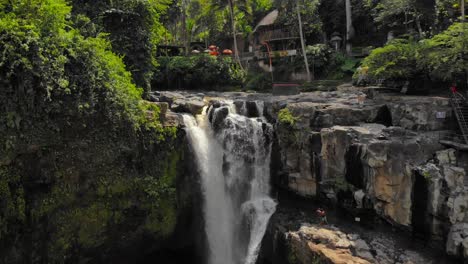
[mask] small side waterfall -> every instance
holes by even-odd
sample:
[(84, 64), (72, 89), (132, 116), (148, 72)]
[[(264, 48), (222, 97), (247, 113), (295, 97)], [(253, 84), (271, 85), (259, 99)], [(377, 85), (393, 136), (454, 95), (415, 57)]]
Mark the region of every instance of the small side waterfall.
[(272, 134), (272, 126), (266, 122), (264, 118), (250, 118), (236, 114), (234, 105), (230, 102), (215, 102), (199, 116), (184, 115), (184, 120), (188, 136), (197, 160), (199, 172), (201, 176), (204, 200), (205, 231), (207, 236), (209, 249), (208, 264), (254, 264), (257, 259), (261, 241), (266, 230), (269, 219), (275, 210), (276, 204), (270, 196), (270, 162)]

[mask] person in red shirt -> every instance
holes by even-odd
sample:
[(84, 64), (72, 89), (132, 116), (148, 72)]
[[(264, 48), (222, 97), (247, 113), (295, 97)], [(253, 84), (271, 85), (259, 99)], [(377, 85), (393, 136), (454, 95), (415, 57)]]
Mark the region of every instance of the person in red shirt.
[(450, 88), (452, 92), (452, 93), (456, 94), (458, 92), (457, 87), (455, 83), (452, 83), (452, 86)]
[(323, 225), (328, 224), (328, 223), (325, 210), (321, 208), (318, 208), (316, 212), (320, 219), (320, 225)]

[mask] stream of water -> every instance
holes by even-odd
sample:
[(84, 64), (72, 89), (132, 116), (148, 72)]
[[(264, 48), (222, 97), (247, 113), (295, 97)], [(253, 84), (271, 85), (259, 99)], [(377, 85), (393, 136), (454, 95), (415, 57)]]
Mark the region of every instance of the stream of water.
[[(237, 114), (233, 102), (219, 102), (217, 106), (212, 105), (195, 118), (189, 114), (183, 116), (187, 134), (197, 161), (204, 199), (204, 210), (205, 230), (208, 242), (208, 264), (252, 264), (256, 262), (261, 242), (267, 227), (268, 222), (276, 207), (276, 203), (270, 196), (270, 165), (272, 133), (272, 127), (263, 117), (251, 118)], [(263, 112), (263, 104), (258, 104), (259, 113)]]

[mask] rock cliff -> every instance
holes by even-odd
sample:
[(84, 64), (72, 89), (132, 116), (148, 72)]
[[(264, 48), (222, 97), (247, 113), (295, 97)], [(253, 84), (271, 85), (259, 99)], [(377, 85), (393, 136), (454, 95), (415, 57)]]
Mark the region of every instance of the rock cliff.
[(457, 127), (448, 99), (441, 97), (423, 97), (381, 93), (375, 90), (363, 90), (369, 97), (362, 106), (358, 104), (356, 90), (339, 90), (334, 92), (316, 92), (290, 96), (274, 96), (263, 94), (229, 93), (213, 93), (189, 95), (182, 93), (161, 93), (156, 100), (172, 103), (171, 110), (198, 113), (204, 104), (216, 97), (224, 97), (233, 100), (238, 113), (252, 117), (263, 115), (275, 126), (275, 136), (273, 145), (272, 164), (273, 181), (276, 187), (293, 192), (302, 197), (317, 199), (347, 210), (359, 218), (371, 212), (395, 226), (412, 232), (415, 237), (422, 236), (438, 245), (443, 244), (448, 254), (466, 258), (468, 245), (466, 230), (468, 215), (465, 211), (468, 207), (466, 171), (468, 167), (468, 155), (440, 144), (439, 139)]

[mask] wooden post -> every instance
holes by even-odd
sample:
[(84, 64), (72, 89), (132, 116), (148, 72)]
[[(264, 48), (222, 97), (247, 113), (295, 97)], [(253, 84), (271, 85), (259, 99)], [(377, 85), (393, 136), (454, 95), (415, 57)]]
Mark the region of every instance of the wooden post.
[(299, 26), (299, 30), (301, 43), (302, 51), (304, 59), (304, 62), (306, 70), (307, 76), (307, 80), (308, 82), (311, 81), (311, 75), (308, 62), (305, 46), (305, 44), (302, 27), (302, 22), (301, 18), (299, 5), (299, 1), (297, 1), (297, 6), (296, 4), (297, 9), (297, 13)]
[(352, 29), (352, 17), (351, 0), (345, 0), (346, 18), (346, 51), (348, 56), (351, 56), (352, 52), (352, 48), (351, 41), (350, 43), (353, 34)]
[(461, 6), (460, 4), (461, 10), (461, 20), (463, 24), (465, 21), (465, 0), (461, 0)]

